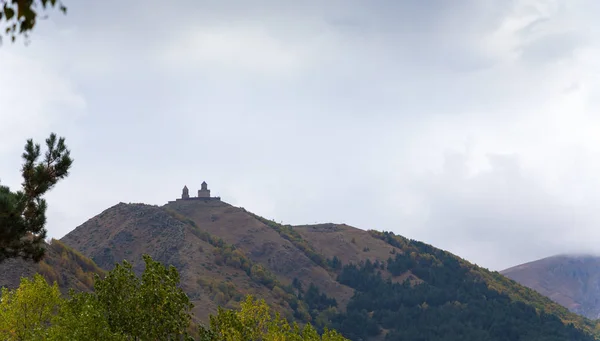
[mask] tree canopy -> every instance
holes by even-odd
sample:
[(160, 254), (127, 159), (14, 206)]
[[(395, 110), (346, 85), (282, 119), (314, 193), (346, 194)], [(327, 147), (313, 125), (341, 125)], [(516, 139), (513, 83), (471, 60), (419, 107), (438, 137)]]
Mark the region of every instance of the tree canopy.
[(257, 300), (248, 295), (237, 310), (218, 309), (218, 313), (210, 317), (210, 325), (198, 327), (197, 333), (191, 333), (192, 305), (186, 295), (179, 286), (179, 274), (173, 266), (166, 267), (145, 254), (144, 259), (146, 266), (141, 276), (136, 276), (129, 262), (119, 264), (103, 278), (97, 277), (93, 292), (75, 292), (71, 290), (68, 298), (62, 297), (56, 281), (52, 286), (38, 273), (31, 279), (23, 278), (18, 289), (2, 289), (0, 303), (0, 339), (10, 341), (25, 340), (76, 341), (103, 340), (114, 341), (137, 340), (143, 341), (164, 340), (193, 340), (191, 334), (197, 334), (199, 341), (252, 341), (256, 340), (273, 341), (347, 341), (342, 335), (333, 330), (324, 329), (322, 333), (308, 323), (302, 328), (295, 323), (291, 324), (277, 313), (273, 313), (264, 300)]
[(0, 304), (0, 339), (9, 341), (14, 340), (54, 340), (59, 341), (120, 340), (189, 340), (187, 332), (191, 319), (190, 310), (192, 306), (184, 292), (179, 287), (179, 274), (174, 267), (165, 267), (148, 256), (144, 256), (146, 267), (141, 277), (135, 275), (130, 264), (126, 262), (119, 264), (103, 279), (96, 277), (95, 291), (91, 293), (71, 291), (68, 299), (61, 297), (57, 284), (49, 285), (41, 275), (36, 274), (32, 280), (23, 277), (19, 287), (13, 290), (3, 289)]
[(0, 339), (5, 340), (43, 340), (47, 333), (46, 326), (54, 320), (62, 301), (57, 284), (50, 286), (41, 275), (37, 274), (32, 280), (26, 278), (22, 278), (19, 288), (14, 290), (2, 289), (0, 304)]
[(200, 326), (200, 341), (251, 341), (256, 340), (273, 341), (277, 340), (288, 341), (345, 341), (345, 338), (335, 331), (326, 329), (321, 336), (315, 328), (308, 324), (301, 328), (295, 323), (291, 325), (277, 313), (273, 314), (269, 306), (262, 300), (255, 300), (254, 297), (249, 295), (243, 303), (242, 301), (240, 310), (226, 310), (219, 307), (217, 315), (210, 316), (210, 327)]
[(58, 138), (53, 132), (46, 140), (47, 149), (43, 156), (39, 144), (34, 144), (30, 138), (27, 142), (22, 157), (24, 161), (22, 172), (23, 181), (21, 190), (13, 192), (7, 187), (0, 185), (0, 262), (10, 258), (20, 257), (24, 259), (31, 259), (37, 262), (41, 260), (45, 253), (44, 240), (46, 236), (46, 213), (47, 205), (42, 196), (55, 186), (58, 181), (68, 176), (73, 160), (63, 138)]
[(135, 275), (131, 264), (126, 261), (118, 265), (103, 279), (97, 279), (94, 286), (95, 292), (94, 296), (98, 301), (100, 308), (105, 311), (110, 330), (118, 334), (129, 335), (135, 339), (144, 340), (168, 340), (177, 336), (186, 335), (191, 319), (190, 311), (193, 306), (188, 297), (179, 286), (179, 274), (173, 265), (167, 268), (147, 255), (143, 255), (146, 268), (140, 278)]

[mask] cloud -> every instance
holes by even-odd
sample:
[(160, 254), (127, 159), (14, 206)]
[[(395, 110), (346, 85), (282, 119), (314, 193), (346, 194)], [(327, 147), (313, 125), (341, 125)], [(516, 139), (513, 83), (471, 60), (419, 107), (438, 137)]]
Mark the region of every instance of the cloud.
[[(546, 189), (531, 171), (523, 168), (516, 155), (504, 155), (492, 154), (488, 155), (489, 168), (468, 174), (468, 155), (461, 153), (447, 155), (444, 169), (441, 173), (423, 176), (416, 186), (426, 213), (422, 224), (413, 228), (411, 232), (441, 247), (451, 250), (464, 257), (497, 269), (502, 269), (525, 259), (535, 259), (563, 252), (574, 252), (578, 251), (595, 252), (587, 245), (582, 248), (581, 242), (576, 246), (567, 242), (577, 230), (590, 228), (589, 223), (598, 220), (598, 216), (590, 216), (587, 205), (573, 205)], [(586, 236), (600, 242), (600, 233), (590, 233)]]
[(187, 70), (199, 68), (217, 68), (222, 71), (224, 69), (230, 72), (251, 72), (259, 74), (269, 73), (274, 75), (297, 71), (307, 62), (308, 57), (302, 46), (294, 46), (283, 41), (279, 41), (260, 28), (251, 29), (245, 28), (216, 27), (198, 28), (193, 28), (183, 31), (180, 37), (176, 37), (170, 46), (166, 46), (164, 59), (167, 66), (174, 66)]
[(344, 222), (358, 227), (390, 230), (448, 249), (483, 266), (499, 269), (538, 257), (575, 250), (595, 251), (597, 221), (594, 205), (600, 195), (600, 159), (598, 73), (600, 69), (595, 2), (580, 0), (461, 1), (457, 3), (410, 1), (253, 2), (231, 1), (132, 1), (125, 3), (113, 1), (70, 5), (68, 16), (54, 16), (37, 30), (29, 47), (0, 47), (0, 98), (2, 102), (2, 180), (17, 186), (19, 154), (26, 137), (44, 138), (51, 129), (66, 136), (76, 161), (71, 175), (49, 195), (49, 234), (58, 238), (96, 214), (120, 201), (161, 204), (179, 195), (182, 185), (195, 188), (204, 180), (226, 201), (285, 223)]
[[(75, 119), (85, 107), (85, 100), (77, 91), (71, 81), (61, 76), (59, 71), (53, 70), (53, 65), (24, 54), (19, 54), (9, 51), (4, 45), (4, 49), (0, 51), (0, 72), (2, 79), (0, 86), (0, 101), (3, 109), (0, 113), (0, 135), (4, 141), (19, 141), (18, 145), (25, 145), (25, 137), (44, 135), (47, 130), (55, 127), (58, 121)], [(5, 153), (13, 151), (11, 143), (1, 143), (0, 148), (0, 153)]]

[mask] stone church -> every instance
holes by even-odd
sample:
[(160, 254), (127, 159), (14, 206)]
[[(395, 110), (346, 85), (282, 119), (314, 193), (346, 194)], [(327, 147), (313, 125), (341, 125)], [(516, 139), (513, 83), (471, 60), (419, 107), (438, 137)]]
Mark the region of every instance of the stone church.
[(185, 200), (220, 200), (220, 197), (211, 197), (209, 188), (207, 184), (204, 180), (201, 185), (201, 189), (199, 189), (197, 193), (197, 197), (190, 197), (188, 187), (186, 186), (183, 187), (181, 198), (177, 199), (176, 200), (176, 201)]

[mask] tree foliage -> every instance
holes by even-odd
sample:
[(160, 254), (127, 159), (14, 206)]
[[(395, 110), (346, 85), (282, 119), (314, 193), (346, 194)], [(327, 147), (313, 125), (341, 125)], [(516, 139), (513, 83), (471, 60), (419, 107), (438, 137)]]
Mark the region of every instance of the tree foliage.
[(60, 180), (66, 177), (73, 161), (62, 137), (58, 138), (53, 132), (46, 140), (47, 149), (43, 155), (39, 144), (34, 144), (30, 138), (27, 142), (22, 157), (24, 161), (22, 168), (23, 183), (21, 191), (11, 192), (7, 186), (0, 186), (0, 262), (10, 258), (20, 257), (24, 259), (31, 259), (37, 262), (41, 260), (45, 251), (44, 244), (47, 203), (42, 196), (52, 188)]
[(47, 333), (47, 339), (54, 341), (84, 341), (97, 340), (116, 341), (127, 340), (126, 336), (120, 333), (112, 331), (108, 322), (107, 314), (96, 295), (89, 293), (77, 293), (70, 291), (70, 298), (62, 303), (59, 311)]
[(51, 8), (57, 8), (62, 12), (66, 14), (67, 8), (58, 0), (0, 0), (0, 24), (3, 23), (0, 27), (6, 35), (10, 37), (14, 43), (18, 35), (23, 35), (26, 39), (29, 33), (33, 30), (40, 16), (41, 11), (45, 11)]
[(48, 326), (53, 322), (60, 306), (63, 302), (57, 284), (50, 286), (41, 275), (36, 274), (32, 280), (25, 278), (21, 279), (20, 287), (14, 290), (2, 289), (0, 304), (0, 339), (9, 341), (12, 340), (47, 340)]
[(187, 332), (191, 318), (190, 310), (192, 306), (187, 297), (179, 287), (179, 275), (174, 267), (167, 268), (144, 255), (146, 266), (141, 278), (135, 275), (129, 263), (118, 264), (104, 279), (96, 278), (95, 293), (80, 293), (70, 292), (69, 298), (62, 298), (56, 282), (50, 286), (41, 275), (36, 274), (32, 280), (22, 278), (19, 288), (13, 290), (3, 289), (0, 301), (0, 339), (9, 341), (16, 340), (45, 340), (68, 341), (113, 340), (182, 340), (189, 339)]
[[(96, 277), (95, 292), (88, 293), (71, 291), (68, 298), (61, 297), (57, 283), (50, 286), (41, 275), (36, 274), (33, 279), (22, 278), (20, 286), (15, 290), (3, 289), (0, 299), (0, 339), (10, 341), (23, 340), (78, 341), (101, 340), (115, 341), (136, 340), (144, 341), (159, 340), (192, 340), (188, 333), (191, 317), (190, 310), (192, 306), (187, 297), (179, 287), (179, 274), (173, 266), (167, 268), (145, 255), (144, 259), (146, 267), (140, 278), (136, 276), (131, 265), (125, 261), (119, 264), (102, 279)], [(220, 307), (217, 316), (210, 316), (210, 328), (200, 327), (198, 332), (201, 341), (252, 341), (256, 340), (271, 341), (346, 341), (340, 334), (327, 328), (321, 333), (310, 324), (300, 327), (295, 323), (291, 324), (277, 313), (273, 313), (264, 300), (257, 300), (249, 295), (238, 310), (226, 310)], [(315, 299), (321, 297), (316, 289), (312, 289)]]
[(264, 300), (256, 300), (251, 296), (247, 296), (246, 300), (242, 302), (240, 310), (226, 310), (219, 307), (217, 315), (210, 316), (210, 327), (200, 327), (200, 341), (251, 341), (255, 340), (272, 341), (316, 341), (320, 340), (327, 341), (341, 341), (348, 340), (335, 331), (326, 329), (321, 336), (309, 323), (301, 329), (296, 323), (290, 324), (277, 313), (273, 314), (271, 310)]
[(118, 265), (103, 279), (97, 279), (95, 286), (95, 293), (101, 307), (106, 311), (109, 328), (114, 332), (124, 334), (140, 340), (168, 340), (185, 334), (191, 320), (190, 310), (193, 306), (186, 294), (178, 286), (180, 278), (174, 266), (167, 268), (147, 255), (143, 255), (146, 267), (140, 279), (134, 274), (131, 264), (126, 261)]

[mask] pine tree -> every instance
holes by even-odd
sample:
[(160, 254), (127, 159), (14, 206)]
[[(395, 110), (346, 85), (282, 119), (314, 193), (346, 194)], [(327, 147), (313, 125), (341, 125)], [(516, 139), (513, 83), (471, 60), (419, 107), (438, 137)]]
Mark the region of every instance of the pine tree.
[(41, 155), (40, 145), (29, 139), (25, 146), (25, 151), (22, 155), (24, 162), (22, 169), (23, 182), (21, 191), (11, 192), (8, 187), (0, 185), (0, 263), (7, 259), (19, 257), (37, 262), (43, 258), (45, 250), (44, 241), (46, 234), (45, 226), (47, 205), (42, 196), (47, 192), (61, 179), (66, 177), (73, 161), (62, 137), (58, 139), (53, 132), (46, 141), (47, 150), (44, 155), (42, 160), (38, 162)]

